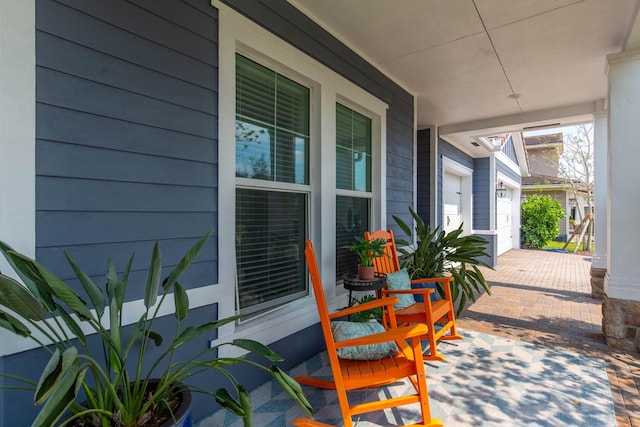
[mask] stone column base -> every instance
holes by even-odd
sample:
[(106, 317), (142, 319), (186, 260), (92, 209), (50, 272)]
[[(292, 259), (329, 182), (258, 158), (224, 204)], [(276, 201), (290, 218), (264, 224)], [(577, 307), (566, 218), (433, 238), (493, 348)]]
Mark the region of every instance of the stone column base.
[(621, 300), (609, 298), (604, 294), (602, 309), (603, 316), (602, 325), (607, 345), (611, 347), (623, 349), (629, 351), (640, 351), (640, 301)]
[(591, 279), (590, 281), (592, 290), (591, 296), (596, 299), (603, 299), (604, 293), (604, 278), (607, 270), (602, 268), (597, 268), (591, 267), (590, 271)]

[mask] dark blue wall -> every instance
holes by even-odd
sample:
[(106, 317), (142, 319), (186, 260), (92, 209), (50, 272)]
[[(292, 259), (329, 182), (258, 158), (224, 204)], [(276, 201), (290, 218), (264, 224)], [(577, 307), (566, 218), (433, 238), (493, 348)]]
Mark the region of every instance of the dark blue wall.
[(473, 192), (473, 228), (480, 230), (489, 230), (491, 225), (490, 210), (490, 198), (496, 196), (492, 190), (490, 184), (490, 157), (474, 159)]
[(391, 216), (396, 215), (407, 221), (411, 220), (408, 208), (413, 202), (413, 148), (414, 136), (413, 113), (413, 96), (383, 74), (285, 0), (222, 0), (227, 4), (254, 21), (336, 72), (388, 104), (387, 117), (387, 225), (399, 232)]
[(519, 164), (516, 153), (515, 148), (515, 147), (512, 136), (509, 136), (508, 140), (507, 141), (502, 148), (502, 152), (514, 162), (514, 163)]
[(431, 178), (431, 152), (430, 129), (419, 130), (417, 134), (417, 213), (426, 224), (430, 224), (431, 206), (431, 189), (432, 185)]
[(496, 171), (501, 173), (518, 183), (521, 183), (521, 176), (516, 172), (514, 170), (507, 166), (499, 160), (496, 160)]
[[(38, 260), (71, 284), (77, 285), (62, 253), (66, 250), (100, 284), (109, 257), (121, 272), (133, 250), (137, 253), (130, 282), (143, 283), (153, 240), (160, 240), (164, 264), (170, 269), (193, 242), (207, 231), (218, 226), (217, 108), (218, 70), (218, 13), (208, 0), (113, 0), (108, 2), (75, 0), (36, 0), (36, 255)], [(284, 0), (227, 1), (233, 7), (387, 103), (387, 191), (388, 223), (392, 226), (394, 213), (410, 221), (407, 207), (413, 202), (413, 97)], [(286, 358), (285, 367), (293, 366), (324, 348), (317, 324), (271, 346)], [(218, 282), (217, 234), (184, 277), (183, 285), (189, 289)], [(0, 391), (1, 408), (0, 425), (25, 425), (35, 411), (25, 393)], [(45, 364), (40, 352), (35, 350), (0, 359), (3, 371), (38, 375), (33, 366)], [(194, 402), (196, 420), (216, 410), (216, 406), (199, 395)], [(218, 307), (210, 306), (192, 310), (191, 320), (216, 319)], [(239, 380), (252, 388), (267, 378), (246, 370), (238, 370)], [(197, 378), (198, 383), (211, 389), (219, 388), (219, 378), (208, 374)], [(193, 354), (206, 348), (208, 336), (185, 350)], [(126, 300), (142, 298), (142, 286), (132, 286)]]
[[(82, 0), (37, 0), (36, 8), (36, 256), (62, 278), (74, 283), (72, 272), (64, 260), (63, 250), (67, 250), (91, 276), (104, 275), (107, 258), (112, 257), (118, 269), (122, 271), (132, 250), (138, 254), (132, 273), (132, 283), (144, 283), (144, 272), (154, 239), (162, 242), (164, 264), (171, 267), (196, 239), (217, 226), (217, 12), (207, 0), (86, 2)], [(192, 288), (218, 282), (217, 241), (215, 236), (184, 280), (185, 287)], [(141, 298), (142, 288), (133, 286), (127, 296), (128, 300)]]

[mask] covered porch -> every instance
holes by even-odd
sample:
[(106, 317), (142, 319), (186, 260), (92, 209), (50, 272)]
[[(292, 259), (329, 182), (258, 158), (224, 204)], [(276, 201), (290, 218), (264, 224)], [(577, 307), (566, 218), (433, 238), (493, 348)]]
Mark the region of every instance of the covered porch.
[[(530, 250), (511, 250), (504, 255), (495, 270), (484, 270), (492, 290), (492, 296), (483, 295), (459, 316), (458, 323), (463, 329), (464, 341), (441, 342), (442, 352), (448, 360), (427, 362), (426, 367), (432, 416), (443, 420), (447, 426), (611, 426), (628, 427), (638, 425), (640, 408), (640, 363), (634, 353), (607, 347), (601, 328), (602, 316), (600, 302), (591, 297), (590, 276), (590, 259), (586, 256)], [(302, 416), (302, 412), (273, 383), (266, 383), (252, 393), (256, 422), (263, 427), (290, 425), (293, 418)], [(316, 411), (316, 420), (340, 426), (340, 410), (334, 392), (304, 387)], [(408, 406), (405, 410), (392, 410), (365, 417), (356, 426), (380, 426), (401, 425), (416, 418)], [(331, 375), (324, 351), (291, 369), (293, 375)], [(203, 419), (198, 427), (241, 426), (241, 421), (224, 411)], [(356, 399), (370, 399), (378, 393), (389, 394), (409, 385), (402, 384), (355, 393)]]

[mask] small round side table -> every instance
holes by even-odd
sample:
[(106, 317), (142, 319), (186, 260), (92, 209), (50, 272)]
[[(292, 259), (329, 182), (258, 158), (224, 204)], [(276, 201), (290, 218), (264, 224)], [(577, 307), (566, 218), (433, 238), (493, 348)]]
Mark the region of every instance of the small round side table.
[(380, 291), (386, 284), (386, 277), (377, 276), (369, 280), (361, 280), (357, 275), (353, 276), (345, 275), (343, 278), (343, 282), (344, 288), (349, 290), (349, 305), (351, 305), (352, 297), (352, 291), (366, 291), (375, 290), (378, 298), (380, 297)]

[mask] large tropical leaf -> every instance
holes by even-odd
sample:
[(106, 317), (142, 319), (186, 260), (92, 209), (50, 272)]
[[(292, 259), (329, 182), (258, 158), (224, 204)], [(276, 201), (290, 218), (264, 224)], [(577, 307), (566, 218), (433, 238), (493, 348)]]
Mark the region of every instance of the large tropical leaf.
[(176, 318), (181, 321), (187, 316), (189, 308), (189, 299), (187, 294), (184, 288), (177, 282), (176, 282), (174, 286), (174, 294), (175, 314)]
[(16, 281), (4, 275), (0, 275), (0, 305), (4, 306), (22, 317), (26, 319), (37, 321), (44, 320), (46, 315), (45, 310), (41, 303), (24, 287)]
[(261, 343), (253, 340), (243, 339), (237, 339), (232, 342), (233, 345), (244, 349), (249, 351), (260, 355), (268, 359), (273, 362), (280, 362), (284, 360), (283, 358), (274, 352), (268, 347)]
[(76, 399), (80, 388), (82, 387), (86, 371), (76, 360), (64, 374), (60, 381), (34, 421), (31, 427), (49, 427), (55, 425), (65, 412)]
[(240, 318), (240, 315), (236, 315), (227, 318), (212, 322), (207, 323), (196, 327), (192, 326), (185, 329), (174, 341), (170, 346), (170, 350), (174, 350), (205, 332), (217, 329), (224, 325), (232, 322)]
[(38, 405), (42, 404), (54, 391), (58, 387), (61, 380), (64, 375), (77, 360), (78, 353), (76, 347), (68, 347), (62, 353), (60, 349), (56, 349), (50, 358), (42, 373), (39, 381), (35, 390), (34, 403)]
[(41, 289), (46, 288), (48, 292), (63, 302), (76, 314), (82, 319), (94, 319), (86, 304), (73, 289), (43, 266), (36, 261), (17, 253), (9, 253), (16, 263), (21, 262), (31, 266), (28, 270), (32, 274), (32, 278), (39, 286), (41, 296), (43, 293)]
[(154, 245), (151, 259), (147, 274), (147, 280), (145, 290), (145, 295), (144, 299), (145, 307), (149, 308), (155, 304), (156, 302), (161, 279), (162, 261), (161, 253), (157, 240)]
[(204, 236), (198, 240), (191, 249), (187, 252), (170, 273), (168, 277), (165, 280), (163, 284), (165, 291), (172, 287), (178, 280), (182, 274), (193, 261), (208, 241), (213, 234), (213, 229)]
[(105, 302), (104, 297), (101, 291), (95, 283), (91, 279), (77, 264), (69, 254), (65, 250), (65, 255), (68, 261), (84, 289), (96, 312), (98, 318), (101, 318), (105, 310)]
[(23, 337), (27, 337), (31, 335), (31, 330), (18, 319), (6, 312), (0, 310), (0, 327), (8, 330), (18, 335)]

